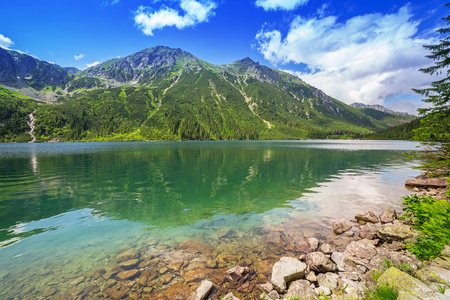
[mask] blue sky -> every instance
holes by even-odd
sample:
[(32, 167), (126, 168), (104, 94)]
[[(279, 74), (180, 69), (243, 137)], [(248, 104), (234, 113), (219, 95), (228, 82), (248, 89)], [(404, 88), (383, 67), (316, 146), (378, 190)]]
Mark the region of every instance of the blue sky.
[(73, 1), (58, 0), (0, 0), (0, 46), (24, 52), (44, 60), (63, 66), (73, 66), (81, 69), (112, 58), (123, 57), (143, 49), (159, 45), (182, 49), (210, 63), (225, 64), (248, 57), (265, 65), (287, 71), (298, 76), (308, 83), (321, 89), (329, 95), (348, 104), (355, 102), (370, 104), (382, 104), (391, 109), (413, 113), (422, 104), (419, 97), (412, 92), (411, 88), (424, 87), (437, 78), (417, 72), (419, 68), (430, 66), (433, 62), (425, 58), (428, 53), (421, 45), (436, 43), (439, 38), (434, 31), (444, 25), (441, 19), (450, 13), (442, 1), (434, 0), (421, 1), (293, 0), (80, 0)]

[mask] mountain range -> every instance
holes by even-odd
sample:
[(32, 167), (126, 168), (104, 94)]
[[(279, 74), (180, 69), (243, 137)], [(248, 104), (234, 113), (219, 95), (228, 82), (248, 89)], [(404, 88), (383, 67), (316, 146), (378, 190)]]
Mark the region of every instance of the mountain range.
[(123, 58), (112, 59), (85, 70), (66, 68), (36, 59), (26, 54), (0, 48), (0, 109), (0, 141), (26, 141), (30, 139), (28, 122), (32, 112), (34, 120), (34, 131), (37, 141), (57, 140), (62, 141), (76, 140), (93, 141), (118, 140), (274, 139), (324, 138), (338, 134), (365, 134), (414, 120), (413, 116), (380, 111), (373, 108), (352, 107), (303, 82), (300, 78), (278, 70), (261, 65), (248, 58), (225, 65), (213, 65), (179, 49), (158, 46), (140, 51)]

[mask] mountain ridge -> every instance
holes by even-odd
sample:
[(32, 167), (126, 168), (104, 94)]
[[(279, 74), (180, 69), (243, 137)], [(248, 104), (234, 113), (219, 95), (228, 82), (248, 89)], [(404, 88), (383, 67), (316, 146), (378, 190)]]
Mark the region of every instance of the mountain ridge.
[[(36, 131), (41, 140), (57, 139), (64, 140), (169, 140), (196, 139), (270, 139), (315, 138), (325, 137), (337, 131), (368, 133), (394, 125), (385, 122), (401, 124), (405, 121), (401, 116), (367, 114), (327, 95), (322, 91), (285, 72), (268, 67), (247, 58), (223, 65), (214, 65), (200, 59), (185, 51), (157, 45), (121, 58), (112, 59), (81, 71), (61, 67), (6, 51), (0, 51), (0, 66), (9, 66), (0, 79), (0, 83), (35, 98), (60, 104), (36, 108)], [(4, 77), (11, 80), (5, 83)], [(20, 78), (12, 79), (13, 75)]]

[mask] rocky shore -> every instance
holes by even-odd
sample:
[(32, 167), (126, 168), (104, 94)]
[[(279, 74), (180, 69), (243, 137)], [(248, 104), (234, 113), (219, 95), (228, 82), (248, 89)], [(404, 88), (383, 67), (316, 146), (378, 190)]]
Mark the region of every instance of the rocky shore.
[[(406, 249), (406, 242), (418, 234), (406, 222), (398, 220), (400, 213), (389, 207), (376, 214), (370, 211), (359, 213), (351, 220), (336, 220), (329, 223), (329, 227), (320, 231), (308, 230), (307, 220), (296, 220), (279, 227), (254, 228), (254, 232), (246, 236), (238, 236), (230, 229), (220, 229), (214, 233), (215, 244), (199, 238), (186, 240), (174, 246), (150, 241), (139, 247), (124, 249), (110, 259), (110, 263), (64, 281), (61, 285), (51, 284), (41, 289), (29, 287), (18, 296), (6, 299), (158, 299), (162, 300), (247, 299), (361, 299), (368, 287), (376, 282), (395, 284), (400, 288), (400, 299), (450, 299), (450, 246), (445, 247), (438, 259), (423, 263)], [(445, 197), (446, 181), (430, 180), (422, 176), (406, 184), (417, 194)], [(444, 287), (445, 294), (440, 293)]]

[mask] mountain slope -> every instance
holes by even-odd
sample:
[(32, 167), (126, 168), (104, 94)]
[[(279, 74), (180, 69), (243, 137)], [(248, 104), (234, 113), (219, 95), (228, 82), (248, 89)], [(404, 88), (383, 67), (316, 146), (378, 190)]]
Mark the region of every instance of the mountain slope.
[[(388, 127), (384, 119), (378, 119), (328, 96), (294, 76), (259, 64), (248, 58), (225, 65), (218, 66), (205, 62), (182, 50), (159, 46), (140, 51), (123, 58), (113, 59), (72, 75), (58, 66), (38, 61), (22, 63), (14, 60), (12, 54), (2, 56), (2, 65), (17, 69), (31, 66), (29, 73), (42, 70), (41, 74), (31, 76), (40, 84), (31, 85), (29, 81), (21, 81), (26, 87), (31, 87), (45, 98), (59, 101), (60, 105), (40, 106), (35, 108), (37, 140), (173, 140), (196, 139), (280, 139), (323, 138), (337, 131), (364, 134)], [(7, 78), (12, 71), (8, 69), (3, 76)]]

